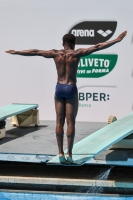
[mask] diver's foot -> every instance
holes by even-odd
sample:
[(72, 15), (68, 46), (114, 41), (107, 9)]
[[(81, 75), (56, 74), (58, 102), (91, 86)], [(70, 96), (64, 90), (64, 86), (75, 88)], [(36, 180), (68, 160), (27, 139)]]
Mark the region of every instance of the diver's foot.
[(72, 156), (66, 155), (67, 164), (68, 163), (74, 163), (73, 158), (72, 160)]
[(65, 155), (59, 155), (59, 160), (61, 164), (65, 164), (67, 161), (64, 156)]

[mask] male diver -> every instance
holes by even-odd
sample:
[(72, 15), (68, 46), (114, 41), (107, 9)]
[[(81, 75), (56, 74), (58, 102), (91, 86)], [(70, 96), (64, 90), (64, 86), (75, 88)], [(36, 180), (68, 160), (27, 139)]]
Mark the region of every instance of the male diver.
[[(55, 49), (47, 51), (45, 50), (39, 50), (35, 49), (18, 51), (12, 50), (6, 51), (6, 53), (9, 53), (14, 55), (31, 56), (41, 56), (47, 58), (53, 58), (56, 66), (57, 72), (57, 83), (55, 93), (55, 99), (56, 121), (56, 135), (59, 153), (59, 157), (60, 163), (73, 163), (72, 154), (72, 150), (74, 141), (75, 131), (75, 121), (78, 109), (78, 93), (76, 85), (76, 77), (78, 65), (79, 62), (81, 57), (89, 55), (94, 52), (107, 48), (119, 42), (126, 36), (127, 32), (128, 31), (125, 31), (122, 33), (114, 40), (97, 44), (88, 48), (82, 48), (75, 50), (75, 43), (76, 39), (74, 35), (72, 34), (67, 34), (63, 36), (63, 45), (64, 49), (60, 50), (55, 50)], [(68, 149), (67, 151), (66, 158), (64, 155), (63, 146), (64, 126), (65, 120), (66, 118), (67, 126), (67, 134), (66, 132), (67, 138)]]

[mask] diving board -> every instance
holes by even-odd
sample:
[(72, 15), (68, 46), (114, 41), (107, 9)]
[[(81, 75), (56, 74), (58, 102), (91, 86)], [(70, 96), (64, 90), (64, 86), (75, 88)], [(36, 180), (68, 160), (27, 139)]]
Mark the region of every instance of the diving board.
[[(69, 166), (76, 165), (82, 165), (87, 162), (98, 154), (111, 146), (124, 138), (129, 135), (133, 133), (133, 113), (130, 114), (116, 121), (111, 124), (107, 125), (101, 129), (97, 131), (85, 138), (80, 141), (73, 146), (73, 158), (74, 162), (72, 165), (67, 163), (64, 165), (71, 165)], [(49, 165), (60, 165), (58, 156), (57, 156), (53, 158), (48, 162), (46, 163)], [(67, 152), (67, 150), (65, 150), (65, 155)]]
[(1, 107), (0, 110), (0, 138), (4, 137), (5, 135), (5, 124), (6, 126), (5, 120), (10, 117), (12, 118), (10, 120), (11, 124), (18, 126), (22, 126), (26, 125), (35, 124), (35, 125), (39, 124), (39, 114), (37, 108), (38, 108), (38, 104), (22, 104), (14, 103), (6, 106)]

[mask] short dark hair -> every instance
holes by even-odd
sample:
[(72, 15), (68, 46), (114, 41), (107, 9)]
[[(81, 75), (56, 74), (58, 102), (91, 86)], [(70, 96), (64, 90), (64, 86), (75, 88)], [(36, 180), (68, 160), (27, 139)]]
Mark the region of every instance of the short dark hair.
[(65, 34), (62, 39), (63, 39), (63, 44), (68, 43), (66, 44), (71, 44), (75, 45), (76, 39), (76, 37), (72, 34)]

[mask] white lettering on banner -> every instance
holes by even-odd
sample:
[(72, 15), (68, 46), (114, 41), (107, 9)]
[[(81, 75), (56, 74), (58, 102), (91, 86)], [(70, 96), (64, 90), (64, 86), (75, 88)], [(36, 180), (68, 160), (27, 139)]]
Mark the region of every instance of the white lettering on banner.
[(83, 67), (87, 66), (83, 63), (83, 59), (81, 59), (80, 62), (81, 62), (81, 66)]
[(80, 32), (80, 36), (83, 37), (84, 35), (84, 31), (82, 29)]
[(95, 67), (98, 67), (98, 59), (93, 60), (96, 61), (94, 63)]
[(93, 64), (93, 59), (88, 59), (89, 64), (90, 68)]
[(104, 62), (104, 66), (107, 67), (109, 67), (109, 62), (110, 64), (109, 60), (105, 60)]
[(92, 58), (91, 60), (91, 58), (87, 58), (83, 59), (81, 58), (79, 63), (78, 66), (79, 67), (93, 67), (91, 66), (98, 67), (103, 67), (108, 68), (110, 64), (110, 60), (99, 59), (95, 58), (96, 59)]
[(88, 62), (86, 58), (85, 60), (85, 66), (89, 65), (88, 64)]
[(103, 65), (104, 59), (99, 59), (100, 63), (100, 67), (104, 66)]
[(92, 69), (92, 73), (108, 73), (109, 71), (109, 69)]
[(93, 37), (94, 37), (94, 30), (90, 30), (90, 36)]
[(77, 73), (80, 74), (85, 74), (85, 70), (77, 70)]
[(86, 29), (87, 30), (80, 29), (76, 29), (78, 30), (74, 29), (70, 32), (77, 37), (81, 36), (80, 37), (86, 36), (84, 37), (94, 37), (95, 35), (94, 34), (94, 30), (90, 30)]
[(86, 73), (91, 73), (91, 70), (87, 70)]
[(84, 30), (84, 36), (89, 36), (89, 30)]

